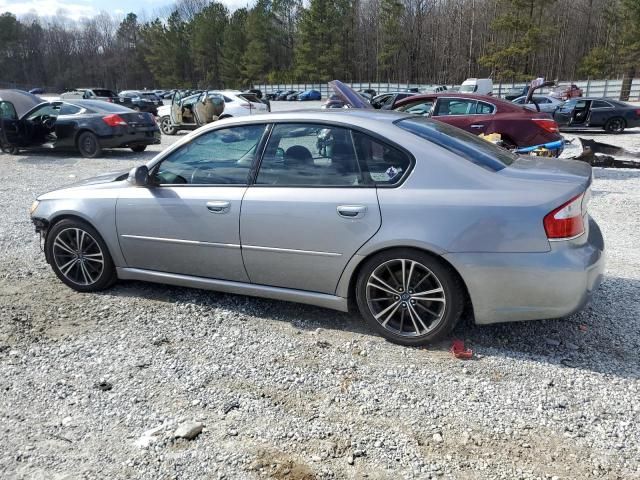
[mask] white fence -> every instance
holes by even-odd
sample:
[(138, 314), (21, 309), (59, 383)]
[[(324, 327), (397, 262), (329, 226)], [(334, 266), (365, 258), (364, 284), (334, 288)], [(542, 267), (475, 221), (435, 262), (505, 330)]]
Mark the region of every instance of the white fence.
[[(616, 80), (603, 80), (563, 81), (557, 82), (562, 85), (573, 83), (582, 89), (584, 96), (593, 97), (603, 97), (615, 99), (619, 98), (622, 86), (622, 79)], [(259, 89), (264, 93), (270, 93), (279, 90), (290, 90), (301, 91), (312, 89), (320, 91), (323, 98), (327, 98), (331, 93), (327, 83), (298, 83), (296, 84), (256, 84), (252, 87)], [(423, 90), (436, 85), (430, 84), (391, 83), (358, 82), (348, 84), (356, 90), (372, 89), (379, 93), (383, 93), (391, 91), (403, 91), (416, 88)], [(503, 96), (510, 90), (519, 87), (524, 87), (527, 83), (495, 83), (493, 89), (494, 95)], [(640, 101), (640, 78), (633, 79), (629, 101)], [(549, 89), (541, 89), (540, 93), (546, 93)], [(448, 89), (457, 85), (449, 84)]]

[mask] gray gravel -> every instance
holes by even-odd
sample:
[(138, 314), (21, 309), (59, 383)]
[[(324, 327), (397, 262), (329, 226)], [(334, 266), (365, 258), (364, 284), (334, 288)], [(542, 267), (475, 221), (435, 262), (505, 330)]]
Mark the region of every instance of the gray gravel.
[[(132, 167), (161, 149), (155, 146), (149, 153), (111, 152), (103, 159), (89, 160), (63, 154), (0, 155), (0, 189), (4, 215), (0, 230), (0, 479), (119, 479), (272, 478), (285, 479), (374, 478), (537, 479), (640, 478), (640, 248), (640, 172), (596, 169), (591, 212), (604, 231), (608, 252), (607, 277), (590, 308), (566, 319), (481, 327), (463, 321), (455, 333), (477, 354), (474, 361), (452, 359), (446, 342), (424, 350), (391, 345), (371, 333), (357, 316), (281, 302), (127, 281), (102, 294), (79, 294), (62, 285), (47, 266), (28, 218), (28, 208), (35, 195), (87, 176)], [(202, 428), (191, 441), (175, 433), (181, 429), (190, 434)], [(640, 131), (626, 137), (640, 139)]]

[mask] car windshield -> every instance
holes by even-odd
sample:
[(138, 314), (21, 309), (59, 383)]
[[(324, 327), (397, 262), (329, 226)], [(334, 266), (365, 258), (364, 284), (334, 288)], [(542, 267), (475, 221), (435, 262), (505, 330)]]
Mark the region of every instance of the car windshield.
[(421, 117), (401, 119), (395, 122), (397, 126), (458, 155), (465, 159), (490, 171), (498, 171), (513, 163), (518, 156), (479, 137), (444, 123)]
[(159, 99), (155, 93), (142, 93), (141, 96), (146, 99), (155, 100)]

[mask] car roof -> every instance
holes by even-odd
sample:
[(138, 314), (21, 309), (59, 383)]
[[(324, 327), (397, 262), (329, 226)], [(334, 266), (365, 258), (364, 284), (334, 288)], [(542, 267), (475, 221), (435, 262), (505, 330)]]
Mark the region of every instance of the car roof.
[(523, 109), (521, 106), (495, 96), (467, 93), (458, 93), (450, 90), (436, 93), (420, 93), (408, 98), (400, 100), (396, 106), (400, 106), (417, 100), (435, 98), (450, 98), (467, 99), (480, 100), (495, 105), (500, 110), (504, 112), (519, 112)]

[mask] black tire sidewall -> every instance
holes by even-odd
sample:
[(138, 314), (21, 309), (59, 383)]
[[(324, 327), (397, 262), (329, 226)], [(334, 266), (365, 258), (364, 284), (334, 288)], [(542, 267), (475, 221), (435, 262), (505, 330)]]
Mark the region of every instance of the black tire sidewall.
[[(623, 133), (623, 132), (626, 127), (626, 123), (624, 119), (619, 117), (615, 117), (608, 120), (606, 121), (604, 129), (608, 132), (614, 134), (618, 134)], [(621, 122), (623, 127), (619, 130), (613, 130), (610, 125), (614, 122)]]
[[(80, 153), (82, 157), (89, 158), (96, 158), (100, 156), (102, 152), (102, 149), (100, 145), (98, 137), (94, 133), (87, 131), (81, 133), (78, 137), (77, 145)], [(88, 152), (84, 151), (82, 144), (84, 139), (88, 136), (92, 137), (96, 145), (96, 150), (93, 152)]]
[[(359, 272), (356, 284), (356, 299), (359, 310), (366, 322), (386, 339), (394, 343), (407, 346), (419, 346), (435, 342), (443, 338), (450, 333), (458, 322), (464, 309), (465, 299), (463, 287), (457, 274), (446, 264), (434, 256), (418, 250), (405, 248), (399, 248), (382, 252), (366, 260)], [(442, 285), (447, 302), (445, 306), (445, 313), (442, 321), (434, 330), (427, 334), (417, 338), (403, 337), (387, 330), (375, 319), (368, 307), (366, 297), (366, 284), (370, 275), (378, 266), (387, 261), (402, 258), (417, 261), (429, 269), (435, 275)]]
[[(90, 292), (99, 291), (109, 287), (115, 282), (116, 278), (115, 267), (109, 251), (106, 244), (98, 232), (90, 224), (78, 219), (63, 219), (53, 225), (47, 233), (45, 245), (46, 255), (54, 272), (59, 279), (68, 286), (73, 289), (80, 292)], [(53, 257), (53, 246), (54, 240), (59, 233), (68, 228), (77, 228), (82, 229), (92, 236), (96, 241), (102, 250), (104, 262), (104, 269), (98, 281), (91, 285), (79, 285), (66, 278), (58, 268)]]
[(145, 151), (147, 147), (146, 145), (141, 145), (137, 146), (131, 147), (131, 150), (136, 153), (141, 153)]

